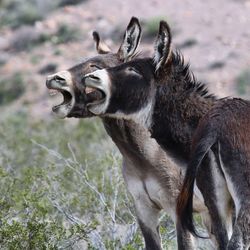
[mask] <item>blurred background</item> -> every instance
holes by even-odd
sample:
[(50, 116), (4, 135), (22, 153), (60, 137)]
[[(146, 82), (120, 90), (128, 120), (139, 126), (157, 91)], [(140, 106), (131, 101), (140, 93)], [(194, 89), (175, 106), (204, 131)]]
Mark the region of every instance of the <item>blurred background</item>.
[[(173, 33), (173, 45), (183, 53), (186, 62), (189, 62), (197, 79), (206, 83), (211, 92), (221, 97), (234, 96), (250, 99), (250, 0), (147, 0), (141, 1), (129, 0), (125, 1), (105, 0), (0, 0), (0, 188), (1, 192), (0, 203), (0, 249), (142, 249), (143, 245), (136, 223), (131, 198), (127, 195), (121, 173), (121, 156), (105, 132), (98, 118), (82, 120), (76, 119), (57, 120), (51, 113), (51, 106), (59, 101), (49, 96), (45, 84), (46, 75), (68, 68), (80, 62), (83, 58), (96, 55), (92, 38), (92, 31), (97, 30), (115, 52), (118, 49), (125, 29), (132, 15), (137, 16), (141, 21), (143, 32), (140, 49), (152, 53), (154, 40), (158, 30), (159, 21), (163, 19), (169, 22)], [(174, 228), (169, 219), (163, 215), (160, 231), (163, 237), (163, 242), (166, 249), (176, 249)]]

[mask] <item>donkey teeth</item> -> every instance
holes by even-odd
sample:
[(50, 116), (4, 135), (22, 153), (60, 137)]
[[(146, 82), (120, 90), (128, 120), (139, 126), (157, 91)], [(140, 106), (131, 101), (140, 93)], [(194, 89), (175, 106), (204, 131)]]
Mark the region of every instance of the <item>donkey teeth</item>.
[(60, 92), (57, 90), (51, 89), (50, 91), (49, 89), (49, 94), (50, 96), (54, 96), (58, 94)]
[(85, 89), (85, 93), (88, 94), (93, 92), (97, 90), (95, 89), (90, 87), (86, 87)]

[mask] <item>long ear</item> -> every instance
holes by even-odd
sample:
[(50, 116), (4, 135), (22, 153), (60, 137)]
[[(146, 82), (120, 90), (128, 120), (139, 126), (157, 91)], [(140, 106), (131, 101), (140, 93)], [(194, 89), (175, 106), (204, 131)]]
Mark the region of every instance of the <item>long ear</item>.
[(96, 49), (99, 54), (106, 54), (110, 52), (111, 52), (110, 48), (103, 42), (100, 40), (100, 36), (99, 36), (98, 32), (95, 31), (93, 33), (92, 32), (93, 38), (96, 44)]
[(169, 25), (165, 21), (161, 21), (159, 26), (159, 30), (157, 38), (155, 42), (154, 62), (156, 71), (157, 74), (161, 68), (171, 59), (171, 33)]
[(134, 54), (140, 41), (141, 37), (141, 27), (139, 21), (136, 17), (132, 17), (130, 21), (124, 34), (123, 40), (121, 45), (117, 53), (118, 53), (119, 58), (123, 61), (128, 61)]

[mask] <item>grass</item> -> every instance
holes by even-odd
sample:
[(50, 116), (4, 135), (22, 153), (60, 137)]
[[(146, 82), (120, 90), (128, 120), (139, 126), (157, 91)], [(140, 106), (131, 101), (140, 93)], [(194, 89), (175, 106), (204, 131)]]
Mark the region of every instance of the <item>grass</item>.
[[(66, 121), (37, 122), (29, 121), (25, 113), (18, 113), (1, 122), (0, 133), (1, 142), (0, 147), (0, 188), (1, 192), (0, 207), (0, 241), (1, 249), (70, 249), (79, 246), (83, 242), (90, 249), (141, 249), (142, 241), (135, 222), (132, 203), (125, 190), (120, 167), (121, 162), (120, 155), (111, 147), (107, 147), (110, 143), (104, 135), (101, 123), (94, 121), (85, 121), (75, 125), (70, 124)], [(117, 232), (123, 228), (122, 236)]]
[[(121, 156), (114, 148), (103, 130), (102, 126), (98, 120), (85, 120), (75, 125), (66, 120), (58, 120), (38, 122), (28, 120), (27, 113), (17, 113), (8, 117), (5, 121), (1, 122), (0, 131), (1, 142), (0, 147), (0, 188), (1, 192), (0, 205), (0, 241), (1, 249), (73, 249), (84, 249), (83, 244), (86, 249), (128, 249), (132, 250), (143, 249), (143, 242), (134, 215), (133, 203), (127, 193), (121, 173)], [(165, 246), (175, 245), (175, 240), (170, 239), (174, 229), (169, 230), (161, 226)], [(162, 225), (170, 219), (164, 217)]]
[[(1, 192), (0, 205), (0, 241), (1, 249), (76, 249), (141, 250), (144, 246), (140, 231), (137, 225), (133, 203), (126, 191), (121, 171), (121, 157), (107, 136), (99, 120), (95, 119), (85, 119), (75, 124), (68, 120), (36, 121), (30, 120), (27, 113), (20, 112), (10, 115), (0, 125), (0, 188)], [(176, 249), (176, 236), (174, 226), (168, 217), (163, 215), (161, 220), (160, 229), (164, 249)]]

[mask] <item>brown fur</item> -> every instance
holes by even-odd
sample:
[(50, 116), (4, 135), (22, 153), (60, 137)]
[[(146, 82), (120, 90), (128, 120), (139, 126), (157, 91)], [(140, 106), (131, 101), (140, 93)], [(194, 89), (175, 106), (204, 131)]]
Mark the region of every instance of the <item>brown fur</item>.
[[(106, 117), (102, 117), (102, 119), (105, 129), (119, 149), (123, 157), (123, 175), (128, 188), (134, 199), (137, 215), (146, 244), (146, 249), (153, 249), (150, 247), (154, 246), (154, 249), (161, 249), (160, 238), (159, 233), (157, 229), (159, 225), (158, 219), (160, 210), (164, 209), (175, 220), (175, 209), (176, 201), (181, 185), (183, 174), (183, 169), (181, 164), (177, 162), (161, 148), (151, 136), (148, 130), (132, 121), (110, 118)], [(86, 60), (82, 63), (71, 68), (69, 71), (72, 77), (72, 85), (76, 98), (75, 105), (67, 116), (81, 118), (93, 116), (86, 107), (86, 103), (90, 100), (90, 95), (85, 92), (85, 86), (82, 81), (83, 75), (92, 72), (97, 69), (111, 67), (121, 64), (124, 59), (120, 54), (108, 52)], [(152, 178), (158, 181), (159, 188), (156, 192), (147, 184), (148, 178)], [(195, 205), (195, 210), (200, 211), (207, 210), (197, 199)], [(180, 244), (185, 245), (187, 250), (190, 244), (185, 238), (190, 238), (190, 233), (188, 237), (186, 236), (179, 240)], [(143, 192), (141, 193), (137, 190), (133, 190), (134, 184), (142, 187)], [(158, 196), (160, 192), (164, 194), (160, 200)], [(136, 179), (135, 183), (130, 184), (131, 179)], [(181, 229), (178, 229), (178, 235), (182, 235)], [(153, 216), (147, 216), (147, 213), (151, 214)], [(100, 39), (98, 34), (96, 40)], [(55, 74), (49, 81), (58, 74)], [(100, 46), (98, 42), (97, 49)]]
[[(236, 208), (236, 220), (233, 229), (233, 234), (228, 245), (228, 249), (233, 250), (240, 250), (247, 249), (250, 245), (250, 156), (250, 102), (239, 99), (224, 99), (211, 110), (206, 115), (201, 121), (196, 131), (193, 141), (193, 151), (184, 181), (181, 193), (178, 198), (177, 207), (177, 214), (183, 227), (197, 234), (194, 228), (191, 209), (192, 205), (193, 185), (195, 177), (198, 176), (197, 172), (203, 158), (212, 150), (218, 155), (221, 166), (222, 172)], [(230, 203), (227, 210), (230, 210)], [(191, 187), (188, 183), (192, 183)], [(209, 172), (209, 169), (204, 170)]]
[[(157, 42), (156, 40), (155, 54), (153, 59), (149, 58), (137, 59), (119, 66), (96, 72), (86, 75), (85, 82), (86, 85), (93, 86), (97, 89), (102, 87), (106, 91), (107, 95), (102, 99), (105, 105), (92, 103), (88, 104), (94, 113), (97, 106), (99, 116), (106, 117), (121, 117), (126, 119), (135, 121), (146, 128), (151, 132), (151, 136), (160, 144), (167, 154), (185, 164), (188, 163), (191, 147), (191, 140), (200, 120), (218, 101), (215, 96), (208, 93), (204, 85), (196, 81), (189, 69), (188, 65), (184, 65), (181, 55), (168, 50), (170, 41), (163, 38), (172, 36), (165, 34), (169, 31), (167, 23), (161, 22)], [(232, 223), (217, 204), (221, 194), (217, 194), (215, 186), (220, 184), (223, 179), (218, 160), (212, 153), (201, 163), (205, 166), (201, 170), (197, 180), (197, 184), (204, 197), (205, 203), (209, 210), (213, 225), (211, 230), (215, 235), (220, 249), (225, 249), (228, 241), (228, 230), (227, 225)], [(218, 178), (214, 179), (210, 171), (202, 171), (210, 168), (219, 173)], [(228, 191), (222, 190), (227, 198)], [(193, 209), (192, 203), (189, 208)], [(190, 182), (190, 187), (194, 184)], [(160, 74), (163, 70), (164, 74)], [(183, 199), (187, 199), (186, 195)]]

